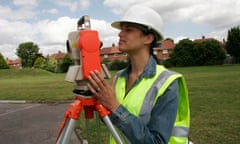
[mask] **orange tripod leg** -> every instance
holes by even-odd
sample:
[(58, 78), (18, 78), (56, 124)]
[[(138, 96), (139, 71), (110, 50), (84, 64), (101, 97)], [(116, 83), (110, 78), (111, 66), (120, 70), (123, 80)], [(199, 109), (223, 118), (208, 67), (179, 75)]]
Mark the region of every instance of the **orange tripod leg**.
[(82, 105), (80, 100), (75, 100), (74, 102), (70, 104), (66, 112), (65, 111), (64, 119), (60, 127), (60, 130), (59, 130), (57, 138), (56, 143), (59, 143), (59, 140), (60, 142), (65, 133), (65, 130), (63, 134), (63, 130), (64, 130), (67, 123), (69, 123), (69, 121), (73, 120), (77, 120), (79, 119), (82, 108)]

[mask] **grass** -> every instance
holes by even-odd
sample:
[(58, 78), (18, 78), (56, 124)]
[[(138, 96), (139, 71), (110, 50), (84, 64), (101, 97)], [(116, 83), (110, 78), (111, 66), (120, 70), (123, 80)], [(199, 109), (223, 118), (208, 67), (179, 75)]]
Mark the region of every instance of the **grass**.
[(73, 99), (73, 95), (71, 91), (73, 87), (73, 84), (65, 81), (64, 82), (65, 74), (56, 74), (49, 72), (37, 69), (12, 69), (10, 70), (0, 70), (0, 99), (3, 100), (21, 100), (38, 101), (45, 101), (66, 100)]
[[(196, 144), (208, 143), (229, 144), (234, 144), (240, 141), (240, 93), (240, 65), (234, 65), (230, 66), (220, 66), (198, 67), (176, 68), (171, 68), (174, 70), (183, 73), (186, 79), (189, 91), (189, 96), (191, 112), (191, 127), (190, 136)], [(64, 81), (65, 74), (56, 74), (36, 69), (26, 69), (18, 70), (13, 69), (9, 70), (0, 70), (0, 100), (21, 100), (44, 101), (50, 101), (69, 100), (73, 99), (72, 89), (74, 84)]]
[(174, 70), (176, 70), (183, 73), (186, 79), (188, 85), (191, 113), (191, 128), (190, 137), (198, 144), (204, 143), (233, 144), (240, 140), (240, 112), (239, 114), (240, 106), (240, 66), (238, 65), (234, 66), (222, 66), (200, 67), (178, 68)]

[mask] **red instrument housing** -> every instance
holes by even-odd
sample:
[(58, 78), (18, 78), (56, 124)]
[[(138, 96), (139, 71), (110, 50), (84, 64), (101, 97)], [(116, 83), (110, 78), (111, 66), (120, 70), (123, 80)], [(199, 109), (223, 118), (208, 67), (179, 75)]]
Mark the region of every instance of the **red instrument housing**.
[(83, 79), (87, 79), (89, 75), (90, 71), (95, 70), (101, 71), (100, 58), (100, 47), (101, 43), (99, 39), (98, 32), (93, 30), (88, 30), (88, 29), (86, 30), (81, 30), (80, 32), (80, 36), (78, 40), (78, 45), (80, 49), (81, 55), (81, 59), (82, 71)]

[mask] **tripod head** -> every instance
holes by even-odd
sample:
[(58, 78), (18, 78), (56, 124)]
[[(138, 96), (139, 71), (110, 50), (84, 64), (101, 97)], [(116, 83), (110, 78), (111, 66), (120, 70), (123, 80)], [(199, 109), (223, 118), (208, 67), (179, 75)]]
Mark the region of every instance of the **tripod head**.
[(74, 82), (75, 84), (74, 89), (74, 93), (88, 96), (92, 94), (90, 92), (87, 88), (86, 84), (88, 81), (88, 77), (91, 70), (97, 70), (101, 72), (105, 78), (109, 78), (111, 77), (105, 65), (101, 65), (100, 62), (100, 51), (101, 45), (102, 45), (98, 35), (98, 32), (94, 30), (91, 30), (91, 25), (89, 16), (85, 15), (80, 18), (77, 23), (77, 30), (73, 31), (68, 34), (68, 39), (66, 43), (67, 47), (67, 50), (74, 62), (74, 65), (69, 67), (65, 80), (70, 82)]
[(91, 29), (90, 19), (89, 16), (85, 16), (87, 15), (83, 16), (78, 20), (77, 26), (79, 30), (84, 29)]

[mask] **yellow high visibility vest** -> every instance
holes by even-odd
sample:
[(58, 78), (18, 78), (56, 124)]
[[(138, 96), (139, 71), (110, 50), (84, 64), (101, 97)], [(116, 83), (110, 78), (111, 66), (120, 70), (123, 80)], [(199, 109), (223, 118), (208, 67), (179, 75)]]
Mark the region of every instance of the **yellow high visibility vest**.
[[(157, 64), (156, 73), (152, 78), (143, 78), (140, 84), (135, 85), (129, 92), (125, 98), (125, 91), (126, 81), (124, 77), (117, 77), (115, 85), (115, 91), (119, 102), (132, 114), (140, 118), (143, 123), (147, 124), (147, 123), (151, 117), (151, 111), (155, 104), (158, 98), (163, 95), (165, 91), (172, 82), (177, 79), (179, 87), (179, 102), (177, 115), (169, 142), (171, 144), (186, 144), (188, 140), (189, 129), (190, 123), (190, 114), (188, 97), (188, 93), (186, 85), (184, 78), (181, 74), (175, 72), (169, 71), (162, 66), (158, 65)], [(110, 138), (110, 143), (113, 144), (115, 143), (113, 137)], [(125, 136), (123, 136), (125, 143), (130, 143)], [(123, 135), (120, 132), (119, 135)], [(137, 94), (137, 99), (136, 97)]]

